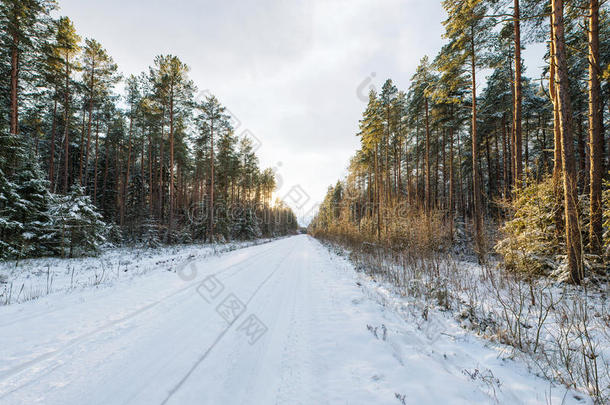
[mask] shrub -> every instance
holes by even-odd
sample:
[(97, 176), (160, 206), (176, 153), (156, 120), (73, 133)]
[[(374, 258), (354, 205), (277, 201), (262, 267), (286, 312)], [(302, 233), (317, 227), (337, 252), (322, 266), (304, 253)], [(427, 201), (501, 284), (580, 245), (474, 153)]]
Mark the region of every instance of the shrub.
[(495, 250), (503, 256), (506, 268), (531, 275), (546, 275), (558, 267), (561, 261), (560, 255), (566, 250), (562, 232), (558, 232), (554, 220), (555, 209), (562, 209), (555, 202), (552, 178), (548, 177), (539, 182), (534, 182), (527, 184), (520, 190), (508, 207), (513, 213), (512, 219), (506, 222), (500, 229), (504, 236), (495, 246)]

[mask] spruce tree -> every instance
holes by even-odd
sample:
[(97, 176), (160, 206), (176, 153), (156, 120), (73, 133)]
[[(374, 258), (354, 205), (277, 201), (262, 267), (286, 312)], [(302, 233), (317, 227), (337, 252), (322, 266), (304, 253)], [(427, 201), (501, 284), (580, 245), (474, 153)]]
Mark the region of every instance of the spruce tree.
[[(47, 181), (30, 146), (21, 136), (12, 134), (2, 138), (0, 161), (0, 222), (1, 248), (0, 257), (9, 258), (18, 258), (30, 256), (37, 256), (47, 252), (49, 218), (47, 213), (50, 200)], [(6, 155), (11, 155), (17, 163), (17, 167), (12, 167), (13, 176), (7, 174), (7, 162)]]
[(106, 240), (106, 231), (107, 225), (102, 221), (102, 216), (92, 202), (90, 196), (86, 195), (82, 187), (75, 185), (67, 195), (54, 195), (49, 212), (53, 226), (52, 238), (62, 257), (72, 257), (85, 254), (96, 254)]

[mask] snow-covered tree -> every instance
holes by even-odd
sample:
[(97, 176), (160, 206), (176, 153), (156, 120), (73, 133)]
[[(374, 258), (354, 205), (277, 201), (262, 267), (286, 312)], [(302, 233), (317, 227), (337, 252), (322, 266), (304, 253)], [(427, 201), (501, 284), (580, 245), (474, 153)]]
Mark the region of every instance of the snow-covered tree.
[(15, 236), (23, 230), (23, 224), (17, 219), (18, 215), (18, 209), (17, 204), (20, 198), (16, 190), (16, 185), (8, 179), (0, 168), (0, 258), (4, 259), (16, 256), (20, 250), (15, 240)]
[[(43, 254), (48, 252), (44, 249), (47, 236), (47, 228), (49, 220), (47, 213), (50, 196), (48, 189), (48, 183), (29, 145), (16, 135), (12, 135), (4, 137), (2, 145), (4, 153), (0, 160), (0, 258), (16, 258)], [(8, 159), (15, 163), (8, 164)], [(10, 155), (10, 159), (5, 158)]]
[(245, 239), (243, 240), (253, 239), (261, 237), (262, 233), (260, 228), (258, 219), (255, 214), (253, 210), (249, 208), (244, 208), (242, 215), (236, 216), (234, 219), (233, 233), (233, 237), (237, 239)]
[(52, 223), (53, 240), (63, 257), (67, 256), (71, 257), (82, 254), (92, 254), (98, 252), (100, 247), (105, 241), (106, 225), (102, 220), (102, 216), (93, 204), (90, 197), (84, 194), (84, 189), (75, 185), (67, 195), (55, 195), (50, 208), (50, 212)]
[(161, 239), (159, 233), (159, 224), (155, 220), (151, 219), (146, 219), (143, 223), (141, 227), (141, 240), (144, 245), (150, 248), (155, 248), (161, 246)]

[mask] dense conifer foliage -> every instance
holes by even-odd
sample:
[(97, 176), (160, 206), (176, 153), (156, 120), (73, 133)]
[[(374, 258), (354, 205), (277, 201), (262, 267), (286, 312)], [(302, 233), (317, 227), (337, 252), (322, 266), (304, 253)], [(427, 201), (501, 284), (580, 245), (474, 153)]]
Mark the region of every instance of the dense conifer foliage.
[[(603, 179), (607, 178), (610, 149), (607, 145), (610, 88), (607, 73), (610, 56), (610, 28), (607, 4), (598, 1), (486, 0), (461, 1), (446, 0), (442, 2), (448, 17), (444, 23), (446, 44), (434, 59), (423, 58), (406, 92), (399, 91), (389, 79), (379, 92), (371, 91), (360, 125), (361, 147), (350, 162), (348, 176), (331, 188), (311, 228), (314, 233), (349, 238), (357, 234), (361, 239), (392, 244), (428, 239), (433, 232), (445, 242), (434, 244), (435, 250), (450, 246), (457, 241), (467, 241), (482, 262), (498, 242), (496, 251), (504, 256), (509, 267), (521, 271), (563, 269), (562, 278), (578, 283), (592, 271), (605, 273), (608, 261), (606, 250), (610, 239), (603, 221), (610, 209), (603, 197)], [(542, 77), (528, 77), (521, 55), (522, 48), (535, 42), (547, 44), (546, 65)], [(422, 235), (412, 235), (414, 220), (422, 220)]]
[(81, 37), (68, 17), (52, 18), (57, 2), (50, 0), (1, 0), (0, 5), (0, 70), (2, 74), (0, 85), (0, 258), (14, 258), (51, 254), (66, 256), (95, 253), (104, 242), (143, 242), (148, 244), (257, 238), (292, 233), (297, 229), (296, 217), (290, 209), (271, 199), (275, 186), (274, 172), (261, 169), (250, 140), (235, 133), (225, 108), (211, 93), (197, 98), (197, 86), (189, 77), (189, 66), (174, 55), (157, 55), (148, 71), (123, 78), (112, 57), (97, 40)]

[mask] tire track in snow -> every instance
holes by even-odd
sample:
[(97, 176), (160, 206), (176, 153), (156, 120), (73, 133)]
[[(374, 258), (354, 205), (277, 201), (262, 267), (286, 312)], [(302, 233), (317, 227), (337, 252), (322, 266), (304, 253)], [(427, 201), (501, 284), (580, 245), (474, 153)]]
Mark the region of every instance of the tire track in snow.
[[(198, 367), (207, 357), (215, 347), (232, 327), (235, 322), (240, 318), (238, 317), (222, 331), (208, 348), (197, 360), (179, 382), (169, 391), (167, 396), (161, 403), (161, 405), (166, 405), (179, 390)], [(257, 287), (246, 302), (245, 307), (247, 308), (250, 303), (262, 288), (280, 268), (281, 266), (293, 252), (294, 246), (294, 242), (288, 251), (288, 252), (278, 263), (273, 270)]]
[[(65, 308), (62, 307), (57, 307), (52, 309), (35, 313), (31, 315), (19, 318), (0, 324), (0, 328), (1, 328), (25, 321), (48, 315), (61, 310)], [(223, 252), (218, 257), (222, 257), (222, 255), (227, 254), (243, 251), (243, 250), (255, 247), (263, 246), (269, 243), (274, 243), (273, 242), (266, 242), (261, 244), (243, 247), (231, 251)], [(181, 266), (184, 262), (198, 262), (203, 261), (209, 258), (213, 257), (213, 255), (204, 256), (204, 255), (197, 258), (184, 261), (177, 266)], [(155, 266), (151, 270), (147, 270), (147, 273), (154, 271), (164, 266)], [(253, 256), (255, 257), (264, 252), (265, 252), (271, 249), (266, 249), (262, 252), (258, 252), (260, 253)], [(280, 241), (285, 238), (281, 238), (276, 241)], [(50, 294), (40, 298), (48, 297)], [(244, 261), (240, 261), (238, 264)], [(104, 300), (104, 297), (100, 298)], [(80, 291), (84, 291), (84, 289)], [(26, 302), (22, 302), (22, 304)]]
[[(203, 279), (198, 279), (158, 300), (144, 306), (118, 319), (109, 322), (89, 332), (83, 334), (70, 340), (60, 348), (50, 351), (0, 373), (0, 386), (8, 379), (20, 373), (54, 357), (75, 346), (89, 338), (105, 331), (117, 325), (134, 318), (149, 311), (160, 304), (163, 303), (200, 284)], [(260, 258), (275, 248), (271, 247), (260, 252), (242, 259), (235, 263), (213, 273), (207, 276), (216, 276), (241, 265), (245, 262)], [(64, 364), (61, 364), (46, 367), (37, 377), (25, 383), (20, 385), (9, 391), (0, 395), (0, 400), (11, 394), (34, 382), (39, 378), (49, 374)], [(233, 273), (229, 276), (232, 277), (249, 267), (245, 267)]]

